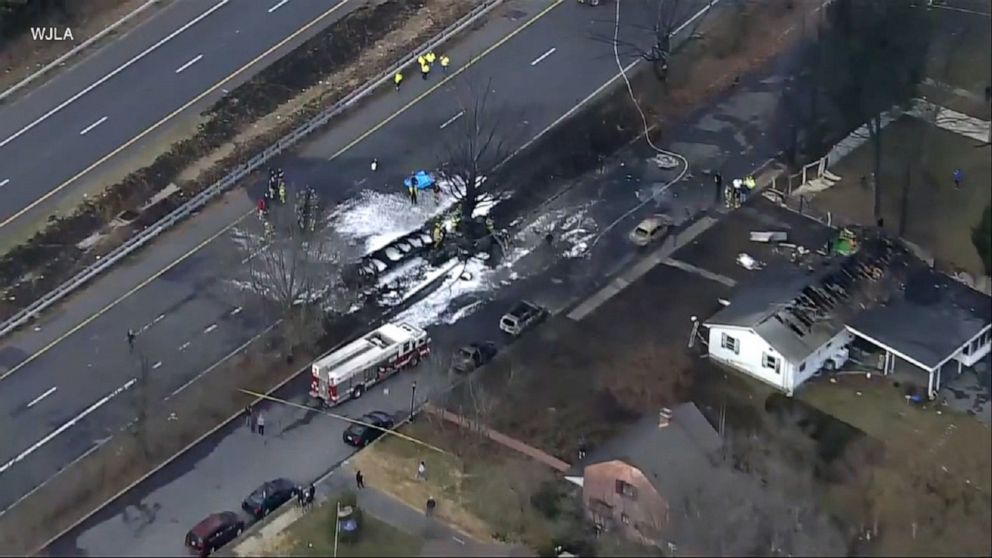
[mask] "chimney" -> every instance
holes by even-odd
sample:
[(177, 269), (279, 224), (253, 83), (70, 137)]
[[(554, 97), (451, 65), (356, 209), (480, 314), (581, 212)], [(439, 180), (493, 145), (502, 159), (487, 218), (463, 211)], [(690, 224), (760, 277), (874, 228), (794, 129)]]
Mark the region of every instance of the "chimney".
[(668, 427), (671, 421), (672, 412), (669, 408), (663, 407), (659, 413), (659, 420), (658, 427), (663, 428)]

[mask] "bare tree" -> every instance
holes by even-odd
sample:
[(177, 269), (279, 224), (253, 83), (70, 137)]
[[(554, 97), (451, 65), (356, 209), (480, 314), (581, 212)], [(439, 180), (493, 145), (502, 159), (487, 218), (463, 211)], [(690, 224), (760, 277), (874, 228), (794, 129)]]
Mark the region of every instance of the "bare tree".
[[(635, 56), (650, 64), (653, 72), (659, 81), (666, 81), (669, 60), (673, 46), (672, 41), (675, 33), (699, 8), (696, 3), (680, 0), (654, 0), (640, 3), (641, 13), (635, 18), (637, 22), (620, 21), (618, 30), (616, 25), (610, 34), (595, 35), (593, 39), (612, 45), (616, 42), (617, 54), (625, 57)], [(689, 35), (693, 35), (705, 19), (705, 15), (693, 22)], [(635, 36), (634, 40), (630, 38), (631, 31)], [(652, 20), (654, 24), (643, 24)]]
[(339, 249), (342, 244), (328, 225), (326, 212), (322, 209), (316, 192), (306, 187), (295, 196), (295, 203), (271, 204), (263, 225), (264, 235), (250, 234), (244, 235), (241, 283), (264, 309), (278, 319), (285, 320), (289, 326), (289, 338), (305, 345), (315, 340), (322, 330), (321, 323), (326, 312), (340, 310), (348, 295), (341, 282), (342, 257)]
[(836, 0), (828, 6), (820, 34), (822, 49), (817, 71), (818, 82), (836, 109), (850, 126), (866, 125), (873, 152), (874, 182), (874, 216), (879, 220), (882, 214), (881, 189), (883, 113), (894, 105), (907, 103), (912, 97), (923, 76), (930, 37), (930, 21), (924, 9), (909, 2), (876, 2), (872, 0)]
[(471, 225), (476, 207), (486, 194), (491, 196), (497, 186), (493, 176), (498, 166), (508, 156), (508, 149), (503, 134), (502, 111), (495, 111), (489, 105), (493, 82), (490, 78), (482, 91), (470, 85), (466, 86), (468, 99), (461, 95), (457, 96), (461, 116), (445, 131), (437, 174), (448, 191), (459, 203), (461, 216), (459, 223), (462, 233), (469, 237), (481, 236), (477, 228)]

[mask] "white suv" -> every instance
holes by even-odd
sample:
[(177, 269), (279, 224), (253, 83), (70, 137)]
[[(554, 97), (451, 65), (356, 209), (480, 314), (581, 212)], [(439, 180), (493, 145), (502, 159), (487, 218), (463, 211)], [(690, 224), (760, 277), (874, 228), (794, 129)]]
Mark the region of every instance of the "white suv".
[(537, 323), (547, 315), (546, 310), (530, 302), (524, 301), (518, 303), (508, 312), (501, 317), (499, 324), (501, 330), (513, 336), (517, 336), (533, 325)]

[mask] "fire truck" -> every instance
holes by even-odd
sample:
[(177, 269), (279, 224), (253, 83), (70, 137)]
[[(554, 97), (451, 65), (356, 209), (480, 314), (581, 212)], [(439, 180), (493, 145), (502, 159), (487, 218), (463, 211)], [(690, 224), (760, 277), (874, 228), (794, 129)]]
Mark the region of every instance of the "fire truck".
[(310, 395), (325, 405), (332, 406), (351, 398), (358, 398), (373, 385), (402, 369), (415, 367), (430, 354), (430, 338), (424, 330), (404, 322), (388, 323), (313, 362)]

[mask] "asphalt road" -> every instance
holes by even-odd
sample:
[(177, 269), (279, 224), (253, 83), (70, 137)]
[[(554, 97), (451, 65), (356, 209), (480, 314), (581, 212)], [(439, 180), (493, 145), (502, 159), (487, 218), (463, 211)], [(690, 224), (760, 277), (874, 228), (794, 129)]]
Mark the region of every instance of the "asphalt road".
[[(47, 215), (53, 205), (79, 185), (83, 176), (114, 158), (141, 150), (143, 143), (134, 139), (159, 123), (156, 134), (164, 133), (179, 115), (193, 114), (224, 93), (220, 90), (244, 79), (362, 3), (344, 0), (267, 0), (253, 3), (245, 0), (179, 0), (146, 22), (20, 99), (0, 109), (0, 229)], [(286, 39), (286, 44), (254, 64), (250, 64)]]
[[(244, 295), (231, 287), (232, 269), (239, 269), (237, 244), (222, 231), (237, 217), (250, 210), (258, 190), (237, 193), (164, 237), (155, 247), (105, 277), (33, 328), (0, 341), (0, 365), (5, 370), (0, 381), (0, 415), (8, 424), (4, 431), (18, 434), (0, 439), (0, 511), (7, 508), (69, 463), (105, 441), (136, 415), (140, 397), (165, 397), (187, 387), (209, 367), (263, 330), (267, 324), (246, 305)], [(458, 110), (448, 87), (463, 83), (491, 83), (496, 92), (492, 99), (518, 122), (506, 135), (518, 147), (616, 74), (610, 46), (592, 37), (612, 32), (613, 22), (572, 2), (510, 1), (487, 19), (487, 24), (463, 39), (449, 51), (453, 62), (449, 83), (440, 85), (440, 74), (428, 80), (410, 79), (399, 92), (387, 91), (341, 120), (325, 134), (282, 163), (290, 182), (314, 184), (325, 201), (339, 202), (361, 191), (396, 192), (401, 177), (413, 168), (428, 167), (437, 159), (437, 143), (430, 141)], [(147, 358), (149, 369), (143, 372), (124, 339), (128, 327), (139, 331), (135, 352)], [(141, 287), (101, 312), (93, 300), (113, 300), (133, 286)], [(375, 156), (381, 160), (377, 181), (369, 180), (368, 162)], [(158, 276), (173, 254), (189, 256)], [(429, 141), (408, 141), (412, 137), (425, 137)], [(468, 67), (465, 62), (485, 53)], [(554, 53), (534, 62), (554, 47)], [(341, 152), (334, 162), (327, 158)]]
[[(691, 116), (685, 125), (671, 131), (669, 147), (690, 159), (693, 171), (682, 181), (664, 190), (673, 173), (659, 170), (648, 161), (653, 153), (640, 143), (623, 155), (623, 163), (605, 176), (585, 180), (547, 206), (537, 220), (541, 227), (554, 223), (559, 238), (551, 248), (525, 226), (513, 244), (529, 251), (509, 268), (495, 274), (489, 287), (452, 296), (442, 286), (399, 316), (429, 322), (435, 350), (433, 357), (418, 369), (387, 380), (358, 400), (339, 405), (333, 411), (353, 418), (374, 409), (403, 415), (409, 411), (412, 380), (417, 382), (416, 400), (435, 397), (455, 379), (446, 369), (447, 358), (460, 344), (491, 339), (504, 349), (509, 341), (496, 328), (498, 318), (511, 304), (523, 298), (537, 301), (560, 317), (646, 253), (627, 242), (626, 234), (643, 216), (663, 212), (679, 223), (687, 213), (711, 210), (714, 199), (710, 178), (702, 169), (719, 169), (727, 176), (740, 176), (763, 164), (776, 149), (768, 134), (769, 116), (775, 105), (780, 81), (773, 67), (769, 73), (744, 82), (737, 90)], [(319, 477), (354, 452), (339, 441), (345, 425), (340, 419), (272, 402), (265, 406), (267, 437), (251, 434), (240, 420), (226, 426), (49, 547), (52, 555), (100, 555), (109, 553), (134, 555), (181, 554), (183, 536), (189, 527), (211, 512), (227, 509), (237, 511), (242, 498), (261, 482), (282, 475), (304, 483)], [(304, 404), (310, 380), (305, 373), (276, 393), (274, 397)], [(645, 276), (663, 290), (667, 280), (703, 280), (680, 270), (666, 269)], [(575, 258), (574, 245), (585, 230), (587, 243), (607, 230), (587, 255)], [(515, 276), (520, 279), (503, 283), (503, 279)]]

